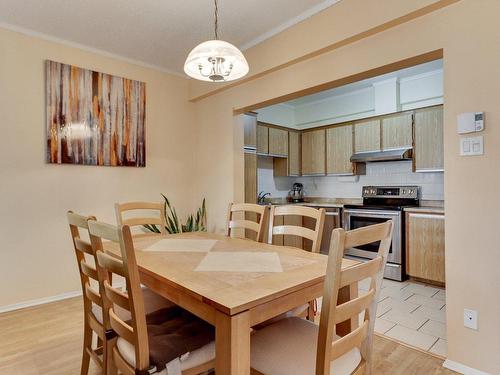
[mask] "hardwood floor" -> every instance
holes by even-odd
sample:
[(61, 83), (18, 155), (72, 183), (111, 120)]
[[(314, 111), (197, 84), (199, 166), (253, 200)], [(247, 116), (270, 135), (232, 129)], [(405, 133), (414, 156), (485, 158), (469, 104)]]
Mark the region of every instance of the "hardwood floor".
[[(73, 298), (67, 300), (8, 313), (0, 314), (0, 375), (62, 375), (79, 374), (80, 370), (82, 335), (82, 326), (83, 312), (81, 298)], [(392, 341), (376, 336), (374, 343), (374, 374), (415, 375), (446, 375), (455, 373), (442, 367), (443, 361), (419, 351), (411, 349)], [(98, 374), (96, 366), (91, 364), (90, 375)]]

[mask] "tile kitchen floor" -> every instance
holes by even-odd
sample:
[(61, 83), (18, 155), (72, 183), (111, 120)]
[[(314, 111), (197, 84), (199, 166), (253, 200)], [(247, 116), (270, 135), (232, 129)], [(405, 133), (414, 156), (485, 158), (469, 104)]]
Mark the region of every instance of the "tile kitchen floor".
[[(398, 341), (442, 357), (446, 357), (446, 320), (445, 289), (411, 281), (399, 282), (384, 279), (380, 293), (375, 331), (380, 334)], [(360, 293), (367, 291), (369, 285), (368, 280), (363, 280), (359, 285)]]

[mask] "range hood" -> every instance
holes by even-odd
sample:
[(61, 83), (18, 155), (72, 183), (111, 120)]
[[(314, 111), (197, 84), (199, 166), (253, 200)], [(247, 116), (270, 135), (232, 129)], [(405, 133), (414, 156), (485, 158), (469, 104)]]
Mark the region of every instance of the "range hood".
[(350, 160), (354, 163), (377, 162), (393, 161), (408, 160), (412, 160), (412, 148), (404, 148), (400, 149), (395, 149), (382, 151), (357, 153), (352, 155)]

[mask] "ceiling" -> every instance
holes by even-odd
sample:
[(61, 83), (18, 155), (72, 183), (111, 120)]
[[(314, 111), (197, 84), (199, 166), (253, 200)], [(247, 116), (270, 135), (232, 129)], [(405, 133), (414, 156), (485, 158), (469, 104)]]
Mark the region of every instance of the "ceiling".
[[(174, 72), (182, 73), (184, 61), (190, 50), (198, 44), (213, 37), (213, 20), (214, 6), (211, 0), (23, 0), (0, 0), (0, 26), (31, 33), (40, 33), (47, 37), (54, 38), (106, 52)], [(334, 4), (340, 0), (219, 0), (219, 37), (243, 49), (250, 47)]]

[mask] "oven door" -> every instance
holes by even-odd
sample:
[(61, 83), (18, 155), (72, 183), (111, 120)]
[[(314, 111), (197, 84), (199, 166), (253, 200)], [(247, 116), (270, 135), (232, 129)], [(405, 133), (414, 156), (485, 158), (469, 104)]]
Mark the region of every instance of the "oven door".
[[(400, 211), (389, 211), (362, 209), (344, 209), (343, 217), (344, 229), (347, 230), (351, 230), (385, 222), (392, 219), (394, 223), (393, 236), (391, 245), (388, 256), (388, 262), (398, 264), (402, 264), (401, 224), (402, 223)], [(348, 255), (371, 259), (375, 258), (377, 254), (380, 241), (360, 246), (349, 249), (345, 252)]]

